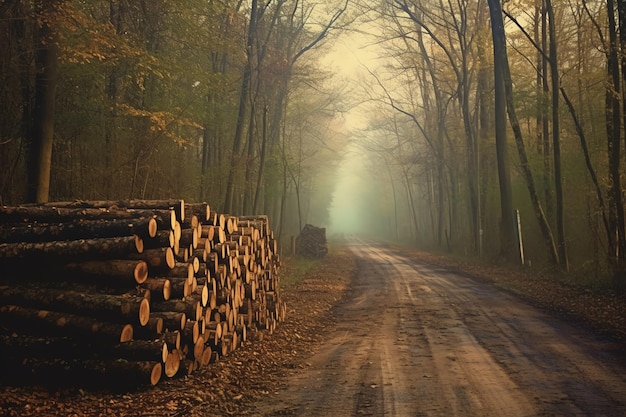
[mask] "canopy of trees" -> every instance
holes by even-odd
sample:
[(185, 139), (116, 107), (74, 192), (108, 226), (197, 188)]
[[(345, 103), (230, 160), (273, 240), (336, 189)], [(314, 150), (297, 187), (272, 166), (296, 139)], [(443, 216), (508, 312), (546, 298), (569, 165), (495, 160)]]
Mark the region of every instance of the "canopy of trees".
[(388, 235), (426, 247), (483, 257), (552, 266), (592, 280), (596, 277), (611, 277), (615, 285), (624, 286), (624, 213), (621, 181), (624, 173), (621, 143), (626, 139), (625, 126), (626, 36), (626, 10), (621, 3), (566, 0), (463, 1), (384, 0), (374, 5), (361, 5), (370, 45), (383, 46), (384, 64), (368, 66), (367, 83), (363, 83), (363, 99), (370, 118), (363, 131), (364, 149), (377, 169), (380, 192), (387, 196)]
[[(622, 3), (575, 0), (437, 0), (381, 0), (373, 3), (360, 0), (232, 0), (145, 1), (103, 0), (5, 0), (0, 3), (0, 71), (4, 81), (0, 90), (0, 203), (6, 204), (74, 199), (180, 198), (209, 202), (216, 209), (230, 214), (269, 213), (280, 235), (294, 235), (307, 223), (328, 224), (338, 163), (350, 139), (359, 158), (360, 182), (369, 189), (356, 200), (335, 196), (335, 203), (364, 207), (371, 232), (416, 245), (486, 258), (546, 265), (587, 277), (610, 277), (618, 287), (626, 284), (626, 235), (622, 182), (623, 143), (626, 139), (626, 8)], [(379, 55), (378, 65), (368, 62), (358, 79), (334, 81), (322, 58), (328, 46), (348, 35)], [(347, 131), (343, 113), (359, 111), (366, 122), (362, 129)]]
[(329, 89), (328, 76), (317, 64), (321, 48), (346, 18), (347, 0), (319, 4), (311, 1), (220, 1), (190, 0), (185, 2), (105, 0), (9, 0), (0, 2), (0, 71), (3, 80), (0, 96), (0, 202), (4, 204), (82, 199), (153, 199), (174, 197), (207, 202), (222, 213), (271, 213), (276, 223), (294, 226), (303, 223), (310, 210), (320, 223), (327, 217), (328, 190), (319, 191), (317, 200), (326, 202), (313, 207), (318, 179), (338, 161), (336, 149), (343, 140), (334, 110), (341, 106), (336, 89)]

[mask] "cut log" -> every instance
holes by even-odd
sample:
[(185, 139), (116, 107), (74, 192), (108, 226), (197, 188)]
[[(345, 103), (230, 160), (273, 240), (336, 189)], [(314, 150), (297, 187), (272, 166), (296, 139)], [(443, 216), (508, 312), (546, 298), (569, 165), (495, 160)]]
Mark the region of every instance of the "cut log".
[(126, 323), (137, 323), (144, 327), (147, 323), (150, 313), (150, 304), (147, 299), (138, 297), (131, 297), (108, 294), (86, 293), (74, 291), (47, 289), (43, 291), (34, 288), (16, 287), (2, 287), (0, 291), (0, 299), (3, 303), (21, 305), (33, 308), (40, 308), (80, 315), (86, 315), (103, 320)]
[(158, 340), (132, 340), (114, 345), (103, 351), (98, 353), (99, 358), (105, 355), (110, 358), (115, 358), (124, 359), (130, 361), (155, 361), (166, 362), (169, 352), (167, 345), (164, 341), (156, 339)]
[[(301, 256), (312, 258), (319, 258), (325, 256), (328, 251), (326, 239), (326, 228), (319, 228), (309, 224), (306, 224), (296, 239), (296, 253)], [(268, 243), (271, 253), (277, 253), (277, 243), (274, 239)]]
[[(164, 248), (170, 247), (174, 249), (176, 242), (173, 230), (159, 230), (154, 237), (146, 238), (141, 239), (142, 247), (145, 250), (149, 249)], [(143, 251), (139, 251), (140, 254)]]
[(184, 203), (186, 215), (193, 215), (197, 216), (200, 222), (207, 222), (209, 219), (211, 214), (210, 205), (205, 202), (200, 203)]
[(188, 295), (189, 295), (188, 289), (189, 285), (187, 277), (169, 277), (170, 285), (170, 299), (181, 299)]
[(170, 270), (166, 271), (162, 274), (165, 277), (172, 277), (185, 278), (190, 281), (195, 275), (193, 264), (182, 262), (176, 262), (174, 267)]
[(202, 317), (203, 313), (202, 307), (199, 301), (187, 301), (170, 299), (170, 300), (160, 302), (156, 302), (151, 306), (151, 310), (155, 312), (184, 312), (189, 320), (197, 320)]
[(140, 340), (150, 340), (158, 338), (161, 336), (164, 330), (164, 322), (162, 318), (158, 317), (153, 317), (152, 312), (148, 321), (145, 326), (136, 326), (134, 330), (134, 338)]
[(0, 227), (0, 242), (7, 243), (28, 242), (32, 243), (39, 242), (59, 241), (130, 236), (137, 235), (145, 238), (154, 236), (159, 226), (159, 220), (155, 217), (147, 218), (120, 220), (83, 220), (65, 223), (57, 223), (41, 225), (28, 223), (23, 226)]
[[(141, 260), (147, 263), (149, 274), (152, 276), (157, 275), (161, 272), (166, 271), (173, 268), (175, 264), (175, 260), (172, 248), (168, 246), (166, 247), (162, 247), (151, 249), (144, 249), (143, 253), (132, 254), (127, 257), (130, 259), (137, 260)], [(145, 245), (145, 239), (144, 241), (144, 247)]]
[(140, 209), (100, 208), (75, 208), (49, 207), (42, 205), (34, 206), (4, 206), (0, 207), (0, 224), (39, 223), (63, 223), (72, 222), (77, 219), (86, 220), (135, 220), (141, 218), (152, 218), (157, 215), (163, 219), (172, 218), (177, 218), (177, 214), (174, 210), (164, 209)]
[(168, 331), (164, 332), (161, 338), (167, 345), (170, 352), (175, 350), (179, 350), (181, 346), (181, 340), (180, 331), (176, 330), (177, 331)]
[(201, 322), (196, 320), (190, 320), (186, 322), (185, 326), (182, 330), (181, 335), (181, 343), (191, 345), (195, 345), (201, 333)]
[[(133, 363), (159, 362), (160, 368), (147, 371), (127, 370), (130, 375), (142, 375), (157, 384), (162, 373), (168, 377), (189, 373), (228, 354), (246, 341), (274, 331), (278, 322), (285, 319), (286, 307), (280, 297), (278, 244), (270, 228), (267, 216), (236, 217), (212, 212), (206, 203), (191, 205), (180, 200), (145, 200), (125, 202), (95, 201), (22, 206), (16, 209), (0, 210), (0, 236), (9, 236), (16, 241), (0, 244), (0, 307), (0, 324), (3, 332), (12, 332), (21, 337), (55, 340), (47, 343), (52, 351), (55, 342), (61, 350), (64, 343), (56, 340), (71, 339), (82, 351), (68, 345), (65, 350), (66, 366), (82, 365), (81, 358), (108, 364), (110, 357), (119, 357)], [(89, 242), (106, 237), (111, 240), (126, 239), (124, 255), (115, 255), (116, 249), (96, 247)], [(118, 371), (99, 372), (87, 369), (73, 370), (78, 380), (88, 375), (93, 380), (107, 380), (114, 386), (120, 385), (108, 377)], [(8, 348), (14, 341), (6, 341), (5, 356), (0, 345), (0, 356), (18, 357), (19, 348)], [(109, 327), (117, 327), (115, 336), (100, 334)], [(38, 369), (54, 369), (50, 365), (35, 366), (31, 374), (39, 375)], [(72, 233), (80, 232), (85, 240), (71, 239)], [(24, 219), (37, 219), (35, 224), (23, 223)], [(36, 270), (28, 265), (40, 265)], [(49, 224), (41, 223), (47, 217)]]
[(200, 362), (200, 367), (204, 367), (210, 364), (211, 363), (212, 353), (213, 353), (211, 348), (207, 343), (204, 347), (204, 348)]
[(199, 287), (193, 292), (189, 295), (183, 299), (187, 302), (192, 301), (199, 302), (202, 307), (206, 307), (208, 303), (209, 298), (209, 294), (208, 287), (204, 285)]
[(0, 317), (4, 327), (13, 332), (20, 334), (78, 337), (88, 337), (95, 341), (110, 344), (127, 341), (133, 339), (133, 327), (129, 324), (122, 324), (98, 321), (92, 318), (78, 315), (45, 310), (29, 308), (13, 305), (0, 306)]
[(204, 344), (205, 346), (204, 340), (201, 334), (199, 334), (197, 339), (194, 345), (193, 346), (193, 356), (196, 361), (201, 361), (204, 350)]
[(141, 283), (143, 287), (149, 290), (151, 294), (151, 301), (162, 301), (169, 300), (171, 295), (171, 284), (169, 279), (165, 278), (148, 278), (143, 282)]
[(167, 359), (164, 364), (164, 373), (168, 378), (172, 378), (179, 372), (181, 360), (179, 353), (175, 351), (168, 354)]
[(88, 357), (93, 355), (93, 343), (86, 338), (79, 339), (74, 337), (44, 336), (40, 334), (36, 335), (13, 334), (11, 335), (0, 335), (0, 357), (12, 357), (20, 360), (24, 358), (33, 357), (44, 359), (50, 359), (59, 358), (64, 359), (83, 358)]
[(129, 200), (83, 200), (65, 201), (47, 202), (39, 204), (24, 205), (25, 207), (34, 206), (40, 206), (56, 208), (89, 208), (132, 209), (136, 210), (155, 209), (172, 209), (181, 211), (181, 207), (188, 206), (184, 202), (184, 200), (178, 199), (149, 200), (143, 199), (131, 199)]
[(28, 261), (36, 258), (38, 262), (52, 262), (58, 263), (94, 259), (123, 259), (130, 254), (141, 252), (139, 245), (142, 239), (137, 236), (90, 239), (66, 241), (59, 241), (36, 243), (8, 243), (0, 244), (0, 264), (9, 261)]
[(185, 312), (167, 311), (165, 312), (152, 312), (150, 317), (157, 317), (163, 319), (164, 328), (170, 330), (170, 331), (181, 330), (183, 329), (187, 320)]
[(198, 247), (198, 234), (195, 229), (183, 229), (180, 233), (180, 237), (179, 241), (181, 247), (187, 247), (185, 248), (191, 247), (194, 249)]
[(29, 358), (22, 361), (12, 361), (8, 358), (0, 358), (3, 369), (4, 379), (10, 374), (12, 380), (7, 383), (25, 383), (35, 385), (50, 385), (56, 387), (85, 387), (97, 389), (107, 388), (122, 392), (128, 390), (135, 390), (139, 387), (156, 385), (160, 380), (162, 372), (162, 364), (143, 361), (132, 362), (121, 360), (102, 360), (86, 359), (64, 360), (42, 360), (35, 358)]
[(148, 276), (148, 264), (144, 261), (139, 261), (123, 259), (106, 259), (108, 260), (74, 262), (66, 263), (55, 268), (55, 273), (61, 276), (88, 283), (95, 283), (100, 282), (106, 285), (115, 286), (124, 286), (128, 287), (144, 283)]

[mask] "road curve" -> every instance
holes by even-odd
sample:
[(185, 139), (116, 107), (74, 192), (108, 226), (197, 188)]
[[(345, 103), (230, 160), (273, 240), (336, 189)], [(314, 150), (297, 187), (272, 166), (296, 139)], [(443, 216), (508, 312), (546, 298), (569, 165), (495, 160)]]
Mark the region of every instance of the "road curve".
[(336, 309), (337, 325), (329, 331), (321, 348), (308, 362), (308, 366), (289, 377), (285, 390), (267, 401), (258, 409), (263, 416), (474, 416), (490, 417), (553, 416), (626, 416), (626, 346), (601, 339), (554, 317), (484, 283), (420, 263), (385, 246), (354, 239), (349, 245), (357, 260), (358, 270), (346, 297)]

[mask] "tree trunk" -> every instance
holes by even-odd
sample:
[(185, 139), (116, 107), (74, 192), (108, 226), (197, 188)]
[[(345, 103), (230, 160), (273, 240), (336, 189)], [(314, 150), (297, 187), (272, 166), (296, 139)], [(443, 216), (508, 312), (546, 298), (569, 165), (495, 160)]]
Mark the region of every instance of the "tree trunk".
[(40, 23), (36, 36), (36, 44), (35, 65), (37, 69), (35, 80), (35, 98), (33, 118), (33, 129), (30, 148), (28, 155), (28, 201), (39, 203), (48, 201), (50, 189), (50, 179), (55, 117), (55, 99), (57, 79), (57, 43), (54, 33), (54, 28), (50, 25), (56, 20), (54, 16), (59, 2), (50, 0), (36, 0), (35, 5), (36, 20)]
[(505, 37), (500, 0), (488, 0), (490, 10), (492, 34), (494, 47), (494, 72), (495, 94), (495, 126), (496, 146), (500, 191), (501, 222), (500, 227), (500, 252), (505, 259), (512, 261), (514, 257), (515, 240), (514, 236), (513, 213), (512, 196), (506, 132), (506, 103), (504, 79), (505, 53)]
[[(520, 167), (522, 171), (538, 223), (545, 241), (550, 258), (555, 265), (559, 265), (559, 258), (556, 244), (551, 229), (541, 205), (530, 168), (521, 131), (514, 106), (513, 98), (512, 83), (508, 61), (504, 31), (502, 30), (499, 40), (499, 60), (502, 65), (502, 75), (505, 92), (506, 106), (508, 116), (514, 135), (520, 161)], [(499, 16), (500, 23), (502, 20), (502, 14), (500, 9)], [(508, 216), (513, 219), (511, 211)], [(490, 0), (491, 5), (494, 0)]]
[(623, 283), (626, 272), (626, 238), (624, 224), (624, 210), (621, 183), (620, 165), (621, 161), (621, 117), (620, 104), (621, 91), (620, 86), (619, 53), (615, 19), (615, 5), (614, 0), (607, 0), (607, 13), (609, 21), (608, 29), (610, 42), (607, 63), (608, 78), (606, 92), (606, 122), (608, 142), (608, 158), (609, 162), (608, 177), (610, 189), (608, 198), (609, 208), (609, 220), (610, 232), (608, 236), (609, 248), (609, 262), (613, 271), (615, 282)]
[(268, 141), (267, 134), (267, 117), (268, 109), (266, 105), (263, 113), (262, 136), (261, 149), (259, 163), (259, 167), (256, 186), (255, 189), (253, 207), (253, 212), (258, 213), (260, 209), (261, 197), (262, 186), (263, 182), (265, 169), (266, 151), (268, 145), (267, 142)]
[(233, 213), (233, 202), (235, 190), (235, 176), (238, 169), (241, 149), (241, 144), (243, 135), (244, 123), (247, 111), (247, 103), (249, 99), (249, 93), (253, 62), (254, 51), (253, 50), (256, 37), (256, 30), (258, 10), (258, 0), (252, 0), (246, 47), (247, 60), (242, 77), (242, 84), (240, 92), (239, 107), (230, 165), (228, 173), (228, 178), (223, 211), (227, 213)]
[(551, 0), (545, 0), (549, 23), (550, 41), (550, 60), (552, 91), (552, 126), (553, 128), (552, 137), (554, 164), (554, 176), (556, 200), (556, 216), (558, 247), (559, 263), (563, 270), (569, 271), (569, 264), (565, 237), (564, 222), (564, 202), (561, 171), (559, 108), (560, 82), (558, 72), (558, 62), (555, 21)]

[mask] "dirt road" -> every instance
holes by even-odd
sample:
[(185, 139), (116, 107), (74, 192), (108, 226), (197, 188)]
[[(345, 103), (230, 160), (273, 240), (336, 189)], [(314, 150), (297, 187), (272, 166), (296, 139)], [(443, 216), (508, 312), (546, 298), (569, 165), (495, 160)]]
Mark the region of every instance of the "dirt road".
[(350, 247), (357, 258), (358, 273), (347, 295), (335, 312), (338, 322), (329, 333), (318, 335), (326, 341), (301, 369), (294, 370), (288, 378), (285, 389), (274, 394), (258, 405), (259, 416), (558, 416), (626, 416), (626, 359), (624, 345), (600, 339), (585, 331), (558, 319), (486, 284), (424, 265), (382, 246), (354, 239)]

